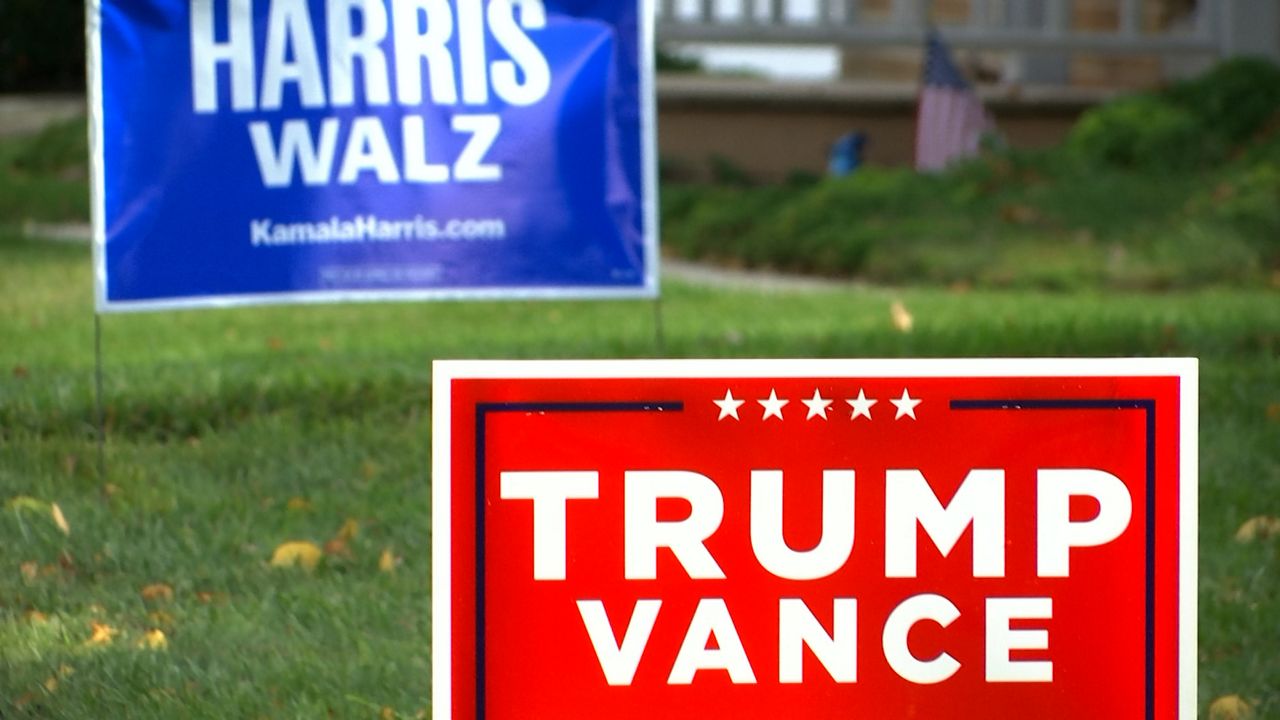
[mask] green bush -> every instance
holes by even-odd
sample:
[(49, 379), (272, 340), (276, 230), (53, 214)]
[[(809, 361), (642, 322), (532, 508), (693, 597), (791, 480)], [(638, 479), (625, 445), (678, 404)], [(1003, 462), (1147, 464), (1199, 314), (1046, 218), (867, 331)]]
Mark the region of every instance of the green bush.
[(1067, 146), (1070, 153), (1091, 167), (1101, 165), (1121, 168), (1162, 170), (1195, 168), (1221, 161), (1230, 152), (1248, 144), (1280, 114), (1280, 67), (1261, 59), (1241, 58), (1223, 62), (1201, 77), (1178, 84), (1161, 93), (1132, 96), (1108, 103), (1087, 112), (1070, 135)]
[(1222, 62), (1201, 77), (1174, 86), (1167, 93), (1171, 101), (1186, 109), (1196, 117), (1202, 130), (1233, 147), (1252, 140), (1260, 129), (1280, 111), (1280, 67), (1260, 58), (1239, 58)]
[(1108, 166), (1129, 169), (1183, 169), (1197, 166), (1221, 152), (1215, 136), (1206, 135), (1198, 119), (1191, 111), (1160, 96), (1140, 95), (1117, 100), (1087, 112), (1070, 134), (1067, 148), (1088, 166)]

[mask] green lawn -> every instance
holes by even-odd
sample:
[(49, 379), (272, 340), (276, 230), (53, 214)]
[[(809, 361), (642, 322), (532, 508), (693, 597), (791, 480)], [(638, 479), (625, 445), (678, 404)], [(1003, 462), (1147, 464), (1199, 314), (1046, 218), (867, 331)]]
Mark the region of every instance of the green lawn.
[[(655, 309), (648, 303), (379, 304), (105, 316), (107, 475), (99, 476), (93, 439), (93, 329), (89, 252), (85, 247), (30, 241), (0, 231), (0, 635), (0, 718), (285, 718), (415, 716), (429, 709), (429, 419), (431, 359), (464, 357), (807, 356), (819, 357), (1192, 355), (1202, 358), (1201, 465), (1200, 697), (1202, 709), (1216, 696), (1236, 693), (1256, 704), (1257, 717), (1280, 717), (1280, 536), (1240, 544), (1235, 531), (1249, 517), (1280, 514), (1280, 291), (1208, 289), (1176, 294), (1058, 294), (1027, 291), (861, 290), (768, 294), (666, 284), (662, 304), (664, 347), (655, 338)], [(359, 533), (311, 573), (269, 566), (274, 547), (291, 539), (325, 544), (349, 518), (359, 522)], [(912, 333), (895, 331), (888, 308), (898, 299), (915, 315)], [(14, 497), (59, 503), (71, 533), (60, 533), (47, 511)], [(94, 626), (118, 631), (108, 643), (92, 643)], [(401, 563), (392, 574), (378, 568), (387, 549)], [(148, 632), (162, 630), (165, 647), (146, 648)]]

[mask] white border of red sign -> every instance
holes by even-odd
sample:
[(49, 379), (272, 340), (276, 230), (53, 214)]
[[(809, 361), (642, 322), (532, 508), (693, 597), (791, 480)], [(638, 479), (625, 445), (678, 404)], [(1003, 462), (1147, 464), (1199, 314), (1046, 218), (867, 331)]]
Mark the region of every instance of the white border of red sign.
[[(565, 379), (817, 377), (848, 376), (863, 378), (930, 377), (1176, 377), (1180, 380), (1179, 504), (1179, 720), (1194, 720), (1197, 715), (1198, 523), (1198, 360), (1191, 358), (1133, 359), (892, 359), (826, 360), (818, 359), (530, 361), (437, 361), (433, 364), (432, 437), (432, 477), (448, 479), (451, 473), (451, 381), (457, 379)], [(432, 717), (452, 718), (451, 615), (451, 483), (432, 482)]]

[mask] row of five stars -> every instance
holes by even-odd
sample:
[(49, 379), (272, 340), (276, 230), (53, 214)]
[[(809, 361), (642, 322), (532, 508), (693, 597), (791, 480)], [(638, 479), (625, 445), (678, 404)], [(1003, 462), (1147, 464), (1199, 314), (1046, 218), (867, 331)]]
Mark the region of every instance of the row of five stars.
[[(819, 418), (826, 420), (834, 400), (822, 396), (820, 390), (815, 389), (813, 398), (800, 400), (808, 409), (806, 420)], [(763, 409), (762, 421), (774, 417), (783, 420), (783, 408), (791, 401), (777, 397), (776, 390), (771, 389), (769, 398), (760, 399), (756, 401)], [(740, 420), (739, 409), (747, 400), (735, 398), (730, 390), (726, 390), (725, 398), (713, 401), (720, 409), (718, 420), (729, 418)], [(889, 400), (896, 408), (895, 420), (907, 417), (916, 420), (915, 409), (922, 401), (909, 395), (908, 390), (904, 388), (901, 398)], [(872, 408), (879, 400), (867, 398), (864, 391), (860, 389), (857, 397), (845, 401), (852, 409), (851, 420), (861, 416), (870, 420)]]

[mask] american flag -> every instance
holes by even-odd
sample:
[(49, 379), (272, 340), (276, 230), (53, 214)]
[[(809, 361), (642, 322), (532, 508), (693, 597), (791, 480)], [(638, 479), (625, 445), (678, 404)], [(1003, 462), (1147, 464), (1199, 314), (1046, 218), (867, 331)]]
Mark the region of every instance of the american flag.
[(994, 122), (986, 111), (975, 91), (951, 58), (950, 51), (936, 32), (931, 31), (928, 35), (922, 87), (918, 106), (916, 144), (916, 168), (921, 171), (935, 171), (943, 169), (954, 160), (977, 154), (983, 136), (994, 130)]

